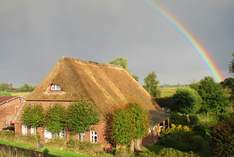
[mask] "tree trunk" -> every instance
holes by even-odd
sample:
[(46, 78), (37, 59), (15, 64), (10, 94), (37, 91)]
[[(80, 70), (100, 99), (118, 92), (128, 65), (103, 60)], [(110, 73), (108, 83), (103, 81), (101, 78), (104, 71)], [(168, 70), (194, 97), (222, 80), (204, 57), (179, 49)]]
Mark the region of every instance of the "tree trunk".
[(136, 139), (135, 142), (135, 150), (140, 151), (142, 151), (141, 147), (142, 143), (142, 139), (140, 138), (138, 139)]
[(135, 144), (134, 140), (132, 140), (130, 146), (130, 152), (133, 153), (134, 153)]

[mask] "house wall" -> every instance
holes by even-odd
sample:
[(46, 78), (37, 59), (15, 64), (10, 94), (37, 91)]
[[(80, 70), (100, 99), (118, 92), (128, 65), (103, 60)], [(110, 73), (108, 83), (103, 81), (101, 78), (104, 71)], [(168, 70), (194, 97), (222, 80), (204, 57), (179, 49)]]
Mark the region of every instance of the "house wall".
[[(98, 143), (101, 144), (107, 144), (107, 141), (105, 139), (105, 121), (101, 120), (98, 124), (91, 126), (91, 130), (97, 132), (98, 139)], [(67, 107), (73, 102), (69, 102), (53, 101), (28, 101), (24, 104), (35, 104), (42, 105), (42, 107), (46, 110), (51, 106), (56, 104), (60, 104), (66, 107)], [(17, 123), (15, 125), (15, 134), (20, 135), (22, 135), (22, 124), (21, 119), (18, 119)], [(44, 133), (45, 129), (44, 128), (40, 128), (39, 131), (37, 128), (37, 131), (42, 139), (43, 140), (47, 140), (44, 137)], [(84, 141), (89, 142), (90, 142), (90, 131), (86, 131), (84, 137)], [(70, 134), (67, 130), (66, 133), (67, 137), (64, 137), (69, 139)], [(76, 135), (76, 139), (78, 140), (78, 135)], [(22, 113), (21, 114), (22, 116)]]
[(10, 100), (10, 101), (5, 103), (1, 105), (0, 106), (0, 130), (1, 130), (6, 127), (10, 125), (10, 123), (15, 123), (15, 118), (17, 117), (18, 113), (21, 109), (24, 102), (24, 99), (20, 97), (16, 97), (15, 99)]

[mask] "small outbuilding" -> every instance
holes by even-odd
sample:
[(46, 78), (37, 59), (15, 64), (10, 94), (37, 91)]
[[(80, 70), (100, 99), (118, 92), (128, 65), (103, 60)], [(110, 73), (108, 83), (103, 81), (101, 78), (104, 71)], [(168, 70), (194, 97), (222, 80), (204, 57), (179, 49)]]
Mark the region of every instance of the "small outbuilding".
[(13, 96), (0, 96), (0, 130), (8, 129), (13, 130), (14, 130), (14, 127), (16, 119), (19, 118), (20, 112), (22, 110), (24, 102), (24, 98), (23, 97)]

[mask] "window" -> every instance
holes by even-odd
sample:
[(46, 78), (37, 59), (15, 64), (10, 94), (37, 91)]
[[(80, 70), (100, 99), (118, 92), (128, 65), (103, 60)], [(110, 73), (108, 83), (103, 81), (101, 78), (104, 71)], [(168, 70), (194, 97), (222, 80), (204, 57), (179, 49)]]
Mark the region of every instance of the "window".
[(32, 135), (36, 135), (36, 128), (30, 128), (30, 134)]
[(27, 135), (28, 131), (28, 127), (26, 125), (22, 125), (22, 126), (21, 130), (22, 128), (21, 132), (22, 130), (22, 135)]
[(61, 87), (57, 84), (51, 84), (50, 89), (52, 91), (61, 91)]
[(90, 131), (90, 142), (93, 143), (97, 143), (98, 142), (98, 138), (97, 133), (96, 131)]
[(44, 134), (45, 139), (52, 139), (52, 133), (45, 129)]
[(81, 142), (83, 142), (84, 141), (85, 133), (78, 133), (80, 143)]
[(63, 138), (67, 135), (66, 134), (65, 130), (62, 130), (59, 134), (60, 139), (61, 138)]

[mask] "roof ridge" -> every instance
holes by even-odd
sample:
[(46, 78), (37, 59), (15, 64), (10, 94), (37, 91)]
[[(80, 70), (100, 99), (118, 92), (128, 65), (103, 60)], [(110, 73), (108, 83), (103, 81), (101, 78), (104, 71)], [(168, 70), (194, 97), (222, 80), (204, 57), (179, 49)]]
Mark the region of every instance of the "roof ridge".
[(127, 70), (121, 67), (121, 66), (108, 63), (102, 63), (90, 60), (85, 60), (78, 58), (65, 56), (61, 56), (63, 57), (59, 59), (59, 62), (63, 62), (63, 61), (67, 60), (75, 62), (76, 61), (87, 64), (95, 65), (100, 66), (104, 66), (112, 68), (118, 68), (120, 70)]

